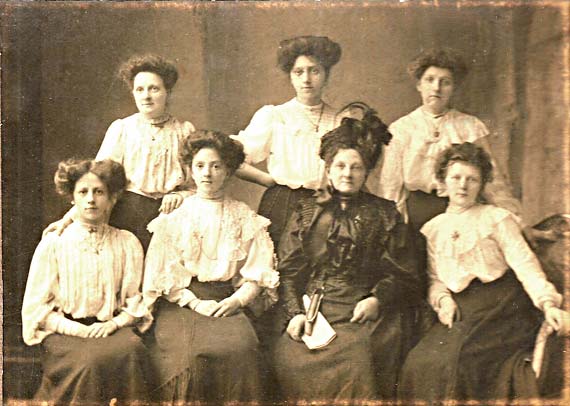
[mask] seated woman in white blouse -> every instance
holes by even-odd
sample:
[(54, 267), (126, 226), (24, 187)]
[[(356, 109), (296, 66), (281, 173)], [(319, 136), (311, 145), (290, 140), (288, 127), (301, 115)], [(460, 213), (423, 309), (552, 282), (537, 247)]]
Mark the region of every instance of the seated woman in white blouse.
[[(274, 244), (278, 245), (281, 235), (300, 198), (312, 196), (321, 185), (324, 173), (324, 163), (318, 155), (322, 136), (337, 126), (335, 109), (322, 100), (322, 96), (329, 79), (332, 67), (341, 59), (341, 46), (327, 37), (303, 36), (281, 41), (278, 49), (277, 62), (282, 71), (288, 75), (296, 96), (287, 102), (278, 106), (268, 105), (263, 107), (256, 112), (247, 128), (234, 137), (244, 145), (247, 163), (237, 171), (237, 176), (264, 186), (268, 187), (261, 200), (258, 213), (272, 220), (269, 231)], [(259, 170), (248, 164), (256, 164), (267, 160), (268, 173)]]
[(227, 181), (245, 159), (241, 144), (222, 134), (210, 131), (197, 131), (191, 139), (187, 139), (182, 149), (181, 160), (191, 167), (192, 176), (197, 186), (197, 193), (187, 198), (179, 208), (167, 215), (163, 214), (148, 225), (153, 234), (146, 260), (143, 290), (147, 305), (154, 305), (156, 323), (150, 345), (151, 358), (158, 377), (153, 394), (159, 402), (208, 402), (219, 405), (229, 402), (261, 401), (264, 395), (261, 357), (257, 338), (250, 321), (244, 311), (258, 296), (269, 304), (276, 302), (276, 290), (279, 279), (274, 269), (273, 244), (267, 232), (269, 221), (255, 213), (245, 204), (225, 196), (224, 191)]
[(124, 403), (149, 400), (144, 373), (149, 370), (148, 357), (143, 342), (131, 327), (139, 320), (141, 330), (148, 328), (152, 319), (139, 291), (142, 280), (143, 252), (140, 243), (132, 233), (109, 226), (107, 221), (114, 204), (126, 185), (124, 168), (114, 161), (69, 160), (59, 164), (55, 177), (56, 188), (59, 193), (73, 200), (77, 213), (76, 221), (64, 230), (60, 238), (51, 232), (41, 240), (33, 256), (22, 308), (23, 338), (27, 345), (42, 345), (43, 380), (36, 397), (51, 404), (108, 404), (114, 398)]
[[(194, 188), (187, 169), (179, 162), (178, 157), (181, 142), (196, 128), (189, 122), (180, 122), (168, 113), (168, 103), (173, 89), (178, 79), (178, 71), (173, 64), (161, 57), (155, 55), (133, 56), (119, 68), (119, 77), (130, 87), (138, 112), (128, 117), (114, 121), (108, 129), (96, 159), (111, 159), (122, 164), (125, 169), (128, 182), (126, 192), (117, 203), (110, 222), (114, 226), (131, 231), (137, 236), (146, 250), (151, 237), (146, 228), (148, 223), (161, 212), (168, 213), (179, 206), (184, 198), (190, 194), (189, 189)], [(47, 231), (64, 229), (73, 219), (76, 211), (72, 208), (61, 221), (48, 226)]]
[(442, 153), (436, 167), (436, 174), (439, 181), (445, 184), (450, 202), (447, 210), (424, 225), (421, 230), (428, 243), (429, 302), (437, 314), (439, 321), (410, 353), (404, 366), (399, 391), (401, 398), (438, 402), (442, 400), (489, 399), (501, 397), (500, 388), (514, 376), (529, 376), (525, 368), (531, 368), (529, 364), (521, 365), (511, 361), (519, 352), (531, 349), (542, 319), (561, 334), (567, 334), (570, 321), (568, 313), (560, 309), (562, 297), (547, 279), (536, 257), (523, 238), (517, 217), (511, 212), (493, 205), (483, 204), (481, 193), (486, 183), (492, 180), (492, 164), (489, 156), (482, 148), (470, 143), (454, 144)]

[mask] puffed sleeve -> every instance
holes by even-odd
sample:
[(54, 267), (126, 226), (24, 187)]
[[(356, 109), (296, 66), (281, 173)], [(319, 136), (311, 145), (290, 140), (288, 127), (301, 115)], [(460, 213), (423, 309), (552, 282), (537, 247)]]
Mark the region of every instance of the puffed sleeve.
[[(56, 310), (59, 290), (58, 279), (58, 265), (55, 253), (55, 247), (57, 243), (57, 237), (54, 233), (50, 233), (41, 240), (34, 253), (30, 268), (23, 303), (22, 314), (23, 339), (26, 344), (31, 345), (41, 343), (45, 337), (55, 332), (55, 331), (46, 328), (45, 323), (48, 316), (54, 313), (62, 313)], [(62, 318), (63, 314), (59, 314)]]
[(385, 249), (380, 259), (379, 266), (382, 276), (373, 288), (371, 293), (379, 300), (381, 306), (389, 306), (396, 303), (406, 306), (416, 306), (424, 296), (415, 253), (415, 246), (410, 229), (404, 222), (399, 212), (392, 205), (391, 214), (385, 217), (392, 218), (387, 226), (388, 237), (383, 244)]
[(546, 302), (551, 301), (558, 307), (562, 304), (562, 297), (556, 290), (553, 284), (548, 281), (545, 275), (536, 256), (530, 248), (523, 237), (519, 226), (512, 215), (508, 215), (496, 225), (496, 230), (493, 234), (493, 238), (497, 241), (505, 257), (507, 263), (514, 272), (528, 294), (537, 308), (543, 310), (543, 306)]
[(179, 247), (180, 233), (181, 229), (180, 225), (184, 223), (180, 217), (181, 210), (179, 209), (167, 215), (162, 214), (148, 225), (149, 230), (153, 235), (146, 255), (143, 288), (143, 296), (146, 306), (151, 307), (158, 298), (162, 296), (170, 302), (177, 303), (180, 307), (184, 307), (197, 297), (190, 290), (185, 288), (190, 284), (191, 277), (183, 266), (182, 260), (183, 254)]
[(96, 156), (96, 160), (110, 159), (122, 164), (124, 163), (125, 145), (125, 141), (123, 127), (123, 119), (117, 119), (109, 127), (105, 135), (104, 139)]
[(428, 255), (427, 268), (429, 281), (428, 298), (429, 303), (436, 312), (439, 311), (441, 299), (445, 297), (451, 297), (451, 293), (444, 283), (440, 280), (436, 270), (437, 263), (436, 252), (432, 242), (428, 241), (427, 246), (427, 257)]
[(249, 125), (237, 135), (231, 137), (244, 145), (244, 149), (246, 156), (246, 163), (255, 164), (263, 161), (268, 158), (271, 148), (271, 142), (274, 117), (274, 106), (264, 106), (255, 113)]
[(395, 202), (398, 210), (407, 222), (406, 200), (408, 197), (408, 193), (405, 187), (404, 178), (403, 161), (406, 148), (405, 134), (400, 134), (397, 128), (392, 125), (389, 130), (394, 136), (389, 145), (384, 148), (384, 153), (380, 174), (380, 178), (378, 188), (378, 196), (391, 201)]
[(118, 326), (122, 327), (128, 324), (134, 319), (138, 319), (138, 328), (142, 331), (148, 330), (152, 322), (152, 317), (147, 307), (144, 303), (140, 289), (142, 280), (144, 255), (141, 243), (138, 240), (133, 234), (125, 230), (121, 230), (122, 235), (124, 259), (123, 278), (121, 288), (121, 313), (115, 317), (113, 319)]
[(513, 196), (511, 190), (506, 181), (504, 176), (497, 165), (492, 153), (487, 137), (483, 137), (478, 139), (475, 143), (483, 148), (491, 157), (494, 170), (493, 171), (493, 180), (485, 185), (485, 187), (483, 195), (489, 203), (507, 210), (520, 217), (522, 214), (522, 207), (520, 201)]
[(259, 222), (261, 227), (250, 240), (246, 243), (247, 256), (245, 261), (239, 272), (242, 280), (238, 289), (232, 296), (237, 297), (243, 307), (250, 303), (261, 291), (264, 287), (267, 295), (274, 304), (277, 300), (277, 288), (279, 284), (279, 274), (275, 271), (274, 250), (273, 244), (266, 230), (269, 221), (260, 216), (254, 215), (260, 219), (266, 220), (266, 222)]
[(284, 308), (288, 318), (292, 318), (297, 314), (303, 314), (302, 295), (304, 292), (299, 291), (298, 280), (300, 276), (306, 272), (309, 262), (304, 252), (301, 238), (302, 226), (302, 218), (301, 207), (298, 207), (289, 220), (280, 241), (278, 249), (279, 257), (278, 271), (280, 275), (280, 286), (279, 293), (283, 302)]

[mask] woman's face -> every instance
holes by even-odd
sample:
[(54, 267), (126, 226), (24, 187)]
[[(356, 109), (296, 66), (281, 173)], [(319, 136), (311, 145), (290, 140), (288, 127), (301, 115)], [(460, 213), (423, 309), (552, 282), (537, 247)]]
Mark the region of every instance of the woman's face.
[(321, 63), (315, 57), (302, 55), (297, 58), (293, 67), (290, 73), (291, 82), (296, 92), (297, 99), (302, 103), (308, 105), (315, 105), (320, 103), (323, 90), (327, 82), (327, 77), (325, 69)]
[(449, 197), (450, 205), (460, 208), (467, 208), (475, 204), (482, 187), (482, 183), (481, 172), (479, 168), (466, 162), (458, 161), (451, 163), (448, 167), (444, 181)]
[(424, 73), (417, 83), (416, 87), (421, 96), (423, 105), (427, 110), (433, 114), (439, 114), (445, 111), (449, 106), (454, 90), (454, 81), (452, 72), (448, 69), (431, 66)]
[(351, 195), (359, 192), (365, 182), (367, 173), (365, 165), (359, 152), (353, 149), (340, 149), (335, 156), (327, 172), (328, 177), (334, 188), (342, 194)]
[(162, 77), (156, 74), (151, 72), (140, 72), (135, 77), (133, 83), (133, 94), (137, 108), (142, 115), (148, 119), (153, 119), (161, 116), (165, 111), (169, 93), (166, 89)]
[(107, 223), (112, 209), (116, 201), (115, 197), (110, 195), (106, 184), (95, 174), (89, 172), (84, 175), (76, 182), (73, 194), (73, 199), (80, 221), (88, 224), (97, 225)]
[(217, 196), (221, 191), (222, 193), (225, 181), (228, 177), (228, 170), (216, 149), (208, 148), (203, 148), (193, 157), (192, 164), (192, 177), (196, 184), (198, 193), (204, 196)]

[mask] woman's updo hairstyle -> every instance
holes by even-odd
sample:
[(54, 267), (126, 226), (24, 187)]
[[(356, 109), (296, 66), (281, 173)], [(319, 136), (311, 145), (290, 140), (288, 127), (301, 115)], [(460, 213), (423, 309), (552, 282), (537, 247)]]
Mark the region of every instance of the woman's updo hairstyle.
[(365, 103), (361, 102), (353, 102), (341, 109), (338, 114), (356, 109), (362, 110), (362, 118), (358, 119), (350, 117), (344, 117), (341, 122), (340, 126), (324, 135), (321, 140), (321, 144), (319, 154), (328, 168), (331, 164), (339, 150), (344, 149), (353, 149), (359, 152), (363, 160), (368, 171), (372, 170), (376, 165), (380, 157), (382, 150), (382, 145), (388, 145), (392, 137), (386, 124), (377, 116), (377, 112)]
[(179, 158), (186, 165), (191, 166), (194, 156), (202, 149), (206, 148), (216, 150), (231, 176), (236, 171), (245, 160), (245, 155), (243, 145), (239, 142), (234, 140), (227, 135), (217, 131), (205, 130), (196, 130), (185, 139), (182, 146)]
[(443, 183), (447, 174), (448, 167), (456, 162), (461, 162), (476, 166), (480, 171), (482, 184), (481, 191), (484, 188), (485, 184), (493, 180), (493, 165), (489, 154), (482, 148), (472, 143), (467, 142), (460, 144), (453, 144), (441, 153), (435, 167), (436, 175), (437, 180)]
[(149, 72), (157, 74), (162, 78), (166, 90), (169, 91), (174, 87), (178, 79), (178, 71), (174, 64), (160, 56), (150, 54), (139, 56), (137, 55), (132, 57), (126, 62), (121, 65), (119, 69), (118, 76), (122, 80), (132, 89), (135, 76), (141, 72)]
[(414, 59), (408, 66), (408, 72), (413, 79), (420, 80), (427, 69), (432, 66), (438, 68), (447, 69), (452, 72), (454, 82), (458, 84), (461, 83), (467, 74), (468, 70), (467, 66), (463, 59), (456, 51), (449, 49), (431, 49), (423, 52)]
[(110, 195), (117, 196), (123, 192), (127, 184), (127, 180), (124, 168), (121, 164), (109, 159), (99, 161), (91, 160), (68, 159), (59, 163), (54, 177), (54, 181), (57, 193), (64, 196), (69, 197), (73, 196), (77, 181), (87, 173), (93, 173), (105, 184)]
[(332, 67), (340, 60), (341, 54), (341, 48), (339, 44), (331, 40), (327, 37), (313, 36), (301, 36), (281, 41), (278, 49), (277, 60), (278, 65), (283, 72), (290, 73), (296, 61), (299, 56), (310, 56), (316, 58), (325, 69), (327, 77)]

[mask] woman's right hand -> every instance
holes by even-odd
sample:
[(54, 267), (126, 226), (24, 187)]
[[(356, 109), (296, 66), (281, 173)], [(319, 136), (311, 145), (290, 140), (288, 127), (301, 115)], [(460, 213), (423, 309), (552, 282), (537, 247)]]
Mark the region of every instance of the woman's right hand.
[(290, 320), (286, 330), (289, 335), (293, 340), (297, 341), (301, 341), (301, 338), (305, 330), (305, 326), (307, 319), (305, 314), (298, 314)]
[(198, 299), (198, 303), (193, 308), (193, 310), (205, 316), (211, 317), (221, 306), (222, 305), (218, 302), (214, 300), (202, 300)]
[(48, 233), (53, 232), (55, 232), (59, 237), (65, 229), (73, 222), (73, 219), (68, 217), (63, 217), (63, 218), (59, 220), (48, 225), (44, 230), (41, 237), (45, 237)]
[(460, 312), (455, 301), (449, 296), (444, 296), (440, 301), (440, 308), (437, 313), (439, 321), (443, 324), (447, 326), (448, 328), (452, 328), (454, 320), (460, 321)]

